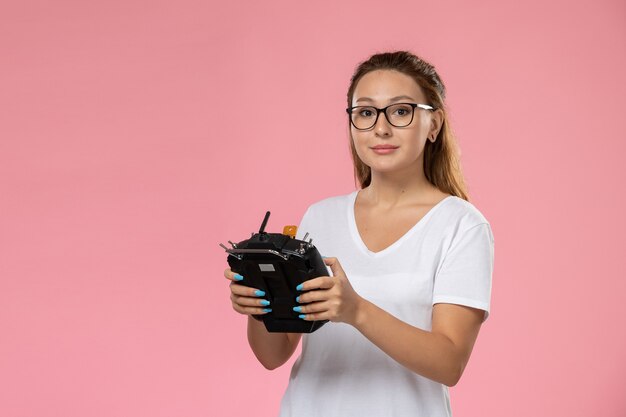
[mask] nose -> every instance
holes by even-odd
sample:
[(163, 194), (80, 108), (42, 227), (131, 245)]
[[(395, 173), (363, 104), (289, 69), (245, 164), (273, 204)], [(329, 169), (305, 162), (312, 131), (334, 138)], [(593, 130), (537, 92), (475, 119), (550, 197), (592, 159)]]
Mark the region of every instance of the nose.
[(378, 118), (374, 126), (375, 133), (380, 136), (389, 136), (391, 133), (392, 127), (387, 118), (385, 112), (380, 112)]

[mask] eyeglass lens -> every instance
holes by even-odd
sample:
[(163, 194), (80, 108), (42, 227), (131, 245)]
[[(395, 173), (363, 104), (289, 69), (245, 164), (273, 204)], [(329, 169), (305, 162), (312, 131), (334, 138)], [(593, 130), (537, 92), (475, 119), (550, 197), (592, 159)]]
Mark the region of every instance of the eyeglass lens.
[[(407, 104), (400, 103), (393, 105), (386, 108), (385, 114), (389, 123), (396, 127), (403, 127), (407, 126), (411, 123), (413, 116), (413, 107)], [(378, 111), (376, 108), (367, 106), (363, 106), (359, 107), (355, 107), (351, 113), (351, 119), (354, 125), (358, 129), (369, 129), (376, 123), (377, 119)]]

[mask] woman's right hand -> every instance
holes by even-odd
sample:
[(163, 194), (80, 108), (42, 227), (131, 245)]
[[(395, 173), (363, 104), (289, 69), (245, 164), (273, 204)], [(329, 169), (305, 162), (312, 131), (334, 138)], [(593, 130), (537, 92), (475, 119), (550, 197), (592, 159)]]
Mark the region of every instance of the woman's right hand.
[(245, 277), (235, 273), (228, 267), (224, 272), (224, 276), (230, 281), (231, 299), (232, 305), (234, 310), (241, 314), (248, 315), (264, 315), (271, 311), (271, 307), (269, 301), (263, 298), (266, 294), (261, 290), (237, 284), (239, 282), (245, 279)]

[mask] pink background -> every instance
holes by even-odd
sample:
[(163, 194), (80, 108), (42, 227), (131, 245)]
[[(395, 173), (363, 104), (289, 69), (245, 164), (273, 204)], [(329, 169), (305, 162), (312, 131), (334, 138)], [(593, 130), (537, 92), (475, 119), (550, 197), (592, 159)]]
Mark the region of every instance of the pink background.
[(284, 224), (298, 223), (306, 207), (322, 198), (354, 190), (346, 137), (345, 94), (355, 64), (380, 50), (408, 48), (434, 63), (447, 84), (453, 124), (462, 149), (462, 160), (473, 202), (491, 222), (496, 244), (492, 315), (483, 328), (463, 379), (451, 392), (455, 416), (626, 416), (623, 380), (626, 368), (625, 198), (626, 2), (605, 0), (500, 2), (396, 1), (291, 2), (95, 1), (3, 1), (0, 15), (0, 416), (276, 416), (290, 365), (269, 373), (256, 362), (245, 341), (245, 318), (232, 312), (222, 272), (227, 263), (218, 242), (243, 239), (258, 227), (265, 210), (273, 211), (268, 230), (281, 231)]

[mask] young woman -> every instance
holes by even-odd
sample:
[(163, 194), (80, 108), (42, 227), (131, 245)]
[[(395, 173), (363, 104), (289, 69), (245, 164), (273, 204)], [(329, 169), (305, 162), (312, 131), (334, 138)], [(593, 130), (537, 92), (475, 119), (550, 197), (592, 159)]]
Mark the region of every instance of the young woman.
[[(425, 416), (451, 416), (447, 387), (458, 382), (468, 361), (480, 328), (489, 313), (494, 253), (494, 241), (489, 222), (468, 200), (458, 161), (458, 153), (444, 105), (445, 87), (433, 66), (407, 51), (375, 54), (356, 68), (347, 94), (351, 149), (356, 176), (362, 188), (347, 195), (328, 198), (309, 207), (300, 224), (298, 238), (308, 231), (334, 276), (315, 278), (304, 283), (297, 308), (302, 320), (331, 320), (313, 334), (304, 335), (302, 353), (293, 367), (288, 387), (281, 403), (281, 416)], [(267, 333), (263, 323), (248, 317), (248, 341), (257, 358), (268, 370), (278, 367), (290, 359), (302, 335)], [(224, 276), (231, 280), (232, 306), (240, 314), (264, 314), (271, 306), (253, 289), (236, 283), (246, 279), (227, 269)]]

